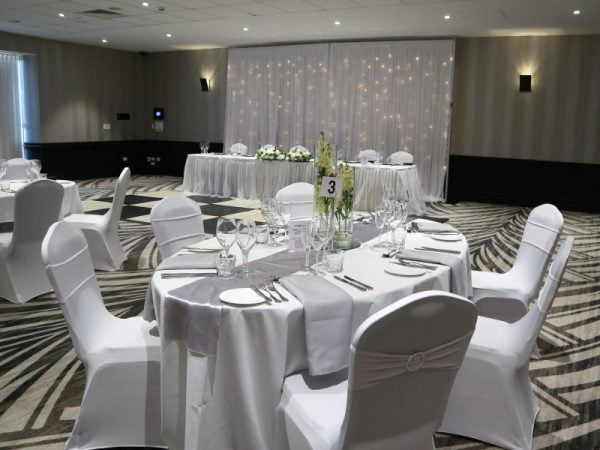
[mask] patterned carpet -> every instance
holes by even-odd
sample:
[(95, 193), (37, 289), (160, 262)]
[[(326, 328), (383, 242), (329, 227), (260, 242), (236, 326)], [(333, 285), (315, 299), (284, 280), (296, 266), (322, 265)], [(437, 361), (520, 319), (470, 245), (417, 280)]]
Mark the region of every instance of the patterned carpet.
[[(543, 357), (530, 363), (531, 377), (540, 408), (534, 434), (534, 449), (600, 449), (600, 215), (564, 212), (566, 233), (575, 236), (574, 248), (561, 288), (538, 341)], [(82, 396), (85, 375), (82, 366), (76, 358), (62, 314), (52, 294), (47, 294), (20, 306), (0, 299), (0, 449), (34, 448), (47, 449), (62, 449), (74, 422)], [(123, 317), (139, 314), (142, 309), (145, 290), (152, 268), (157, 265), (158, 254), (149, 224), (149, 213), (152, 206), (166, 196), (181, 195), (181, 179), (166, 177), (133, 177), (122, 216), (120, 236), (129, 258), (121, 271), (97, 274), (107, 306), (113, 314)], [(529, 212), (527, 208), (460, 203), (455, 205), (439, 204), (429, 207), (428, 215), (446, 218), (468, 236), (474, 269), (504, 271), (511, 266)], [(212, 234), (218, 216), (259, 220), (258, 202), (191, 196), (201, 207), (206, 219), (206, 231)], [(111, 201), (114, 178), (79, 183), (85, 211), (100, 213), (106, 211)], [(436, 439), (437, 449), (482, 449), (493, 448), (478, 442), (453, 436), (439, 435)]]

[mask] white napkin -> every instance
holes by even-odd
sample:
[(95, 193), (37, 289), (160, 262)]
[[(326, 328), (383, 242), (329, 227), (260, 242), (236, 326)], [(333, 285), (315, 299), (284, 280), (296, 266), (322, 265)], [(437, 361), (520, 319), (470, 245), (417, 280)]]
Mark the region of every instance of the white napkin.
[(426, 232), (440, 232), (457, 231), (454, 227), (449, 224), (445, 223), (441, 223), (424, 219), (417, 219), (411, 222), (412, 226), (415, 231)]

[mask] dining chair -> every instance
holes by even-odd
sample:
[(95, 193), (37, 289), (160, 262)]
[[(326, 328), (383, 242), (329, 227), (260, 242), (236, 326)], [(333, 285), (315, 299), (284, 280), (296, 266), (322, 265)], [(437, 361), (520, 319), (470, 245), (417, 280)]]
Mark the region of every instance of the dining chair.
[(49, 227), (59, 219), (64, 193), (64, 187), (56, 182), (49, 180), (37, 180), (26, 185), (17, 191), (15, 195), (13, 232), (0, 233), (0, 296), (14, 303), (24, 303), (36, 296), (53, 291), (44, 270), (40, 251), (43, 239)]
[(306, 218), (312, 217), (313, 213), (314, 185), (304, 182), (298, 182), (287, 186), (279, 190), (275, 197), (276, 201), (281, 204), (284, 211), (289, 213), (291, 219)]
[(321, 377), (309, 377), (304, 373), (292, 375), (286, 378), (278, 411), (278, 423), (286, 436), (291, 450), (307, 449), (424, 450), (434, 448), (433, 435), (440, 424), (453, 381), (468, 345), (477, 319), (477, 313), (472, 303), (463, 297), (439, 291), (427, 291), (408, 296), (372, 315), (361, 324), (352, 339), (348, 380), (322, 387)]
[(104, 303), (95, 274), (88, 245), (82, 231), (63, 220), (51, 226), (43, 241), (41, 254), (47, 273), (68, 326), (71, 339), (76, 354), (86, 369), (86, 382), (82, 402), (74, 427), (66, 444), (66, 449), (86, 449), (125, 446), (143, 446), (166, 447), (160, 434), (161, 424), (160, 395), (160, 340), (152, 331), (156, 324), (144, 321), (141, 317), (119, 318), (109, 312)]
[(446, 433), (466, 436), (508, 449), (531, 449), (535, 418), (539, 410), (529, 379), (529, 366), (530, 356), (547, 314), (551, 307), (561, 282), (572, 247), (574, 238), (569, 235), (558, 250), (537, 300), (524, 317), (514, 323), (510, 323), (479, 316), (476, 328), (462, 365), (456, 377), (439, 431)]
[(205, 239), (204, 226), (202, 213), (198, 204), (189, 198), (176, 196), (172, 196), (163, 199), (152, 208), (150, 215), (150, 221), (162, 260), (176, 253), (184, 247), (201, 241)]
[(122, 171), (118, 179), (113, 197), (112, 203), (108, 211), (104, 215), (92, 214), (73, 214), (63, 219), (67, 222), (76, 226), (82, 230), (87, 240), (95, 269), (106, 271), (116, 271), (127, 258), (119, 241), (118, 232), (119, 221), (121, 214), (130, 178), (130, 169), (126, 167)]
[(374, 161), (376, 160), (378, 156), (377, 151), (376, 151), (372, 149), (366, 149), (359, 152), (358, 157), (359, 161), (362, 162)]
[(232, 145), (231, 145), (229, 149), (229, 153), (232, 154), (246, 155), (248, 152), (248, 147), (245, 145), (241, 143), (236, 143)]
[(527, 313), (529, 304), (536, 296), (540, 287), (552, 252), (560, 236), (563, 226), (563, 216), (555, 206), (550, 204), (543, 204), (533, 209), (529, 215), (513, 266), (505, 273), (472, 271), (472, 280), (473, 294), (472, 299), (481, 315), (509, 322), (514, 322), (522, 317)]
[(7, 169), (5, 174), (3, 178), (5, 180), (29, 180), (29, 175), (26, 170), (31, 167), (32, 163), (31, 161), (23, 158), (13, 158), (7, 161)]
[(412, 154), (408, 152), (404, 151), (399, 151), (392, 154), (388, 157), (387, 162), (391, 164), (412, 164), (414, 159)]

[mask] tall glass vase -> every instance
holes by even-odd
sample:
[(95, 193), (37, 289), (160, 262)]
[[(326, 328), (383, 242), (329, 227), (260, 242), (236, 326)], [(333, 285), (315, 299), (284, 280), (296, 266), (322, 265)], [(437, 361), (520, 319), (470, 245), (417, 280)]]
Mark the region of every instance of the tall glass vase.
[(335, 246), (342, 249), (348, 249), (352, 247), (353, 221), (354, 184), (355, 181), (354, 170), (348, 163), (342, 163), (338, 168), (338, 176), (342, 181), (342, 197), (336, 200), (335, 209)]
[(323, 177), (327, 176), (334, 177), (336, 173), (336, 154), (335, 147), (326, 140), (323, 131), (320, 134), (315, 153), (315, 159), (314, 206), (315, 213), (322, 216), (323, 220), (330, 227), (334, 227), (335, 199), (323, 197), (320, 195)]

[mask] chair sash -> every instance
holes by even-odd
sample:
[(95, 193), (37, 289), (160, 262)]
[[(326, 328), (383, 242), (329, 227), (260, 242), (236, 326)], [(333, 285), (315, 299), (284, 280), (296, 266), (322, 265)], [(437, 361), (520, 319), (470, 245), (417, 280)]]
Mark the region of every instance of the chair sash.
[(88, 244), (86, 245), (64, 261), (46, 265), (46, 269), (50, 271), (57, 282), (55, 288), (58, 302), (64, 304), (92, 279), (95, 285), (97, 285), (94, 270), (90, 260)]
[(560, 230), (553, 229), (545, 225), (534, 222), (528, 219), (522, 241), (524, 243), (534, 247), (540, 250), (546, 254), (548, 254), (552, 251), (558, 235), (560, 234)]
[[(175, 217), (157, 218), (151, 218), (152, 223), (171, 222), (169, 231), (159, 229), (155, 229), (155, 236), (159, 247), (181, 240), (196, 237), (204, 237), (205, 235), (204, 230), (194, 231), (193, 232), (195, 223), (193, 219), (198, 217), (202, 217), (202, 211)], [(162, 231), (169, 236), (163, 240)], [(175, 228), (174, 222), (180, 222)]]
[(443, 369), (450, 370), (459, 368), (464, 354), (469, 344), (473, 331), (463, 336), (427, 350), (408, 355), (363, 351), (350, 346), (354, 356), (353, 380), (351, 390), (356, 391), (369, 388), (387, 380), (409, 372), (416, 372), (423, 369)]

